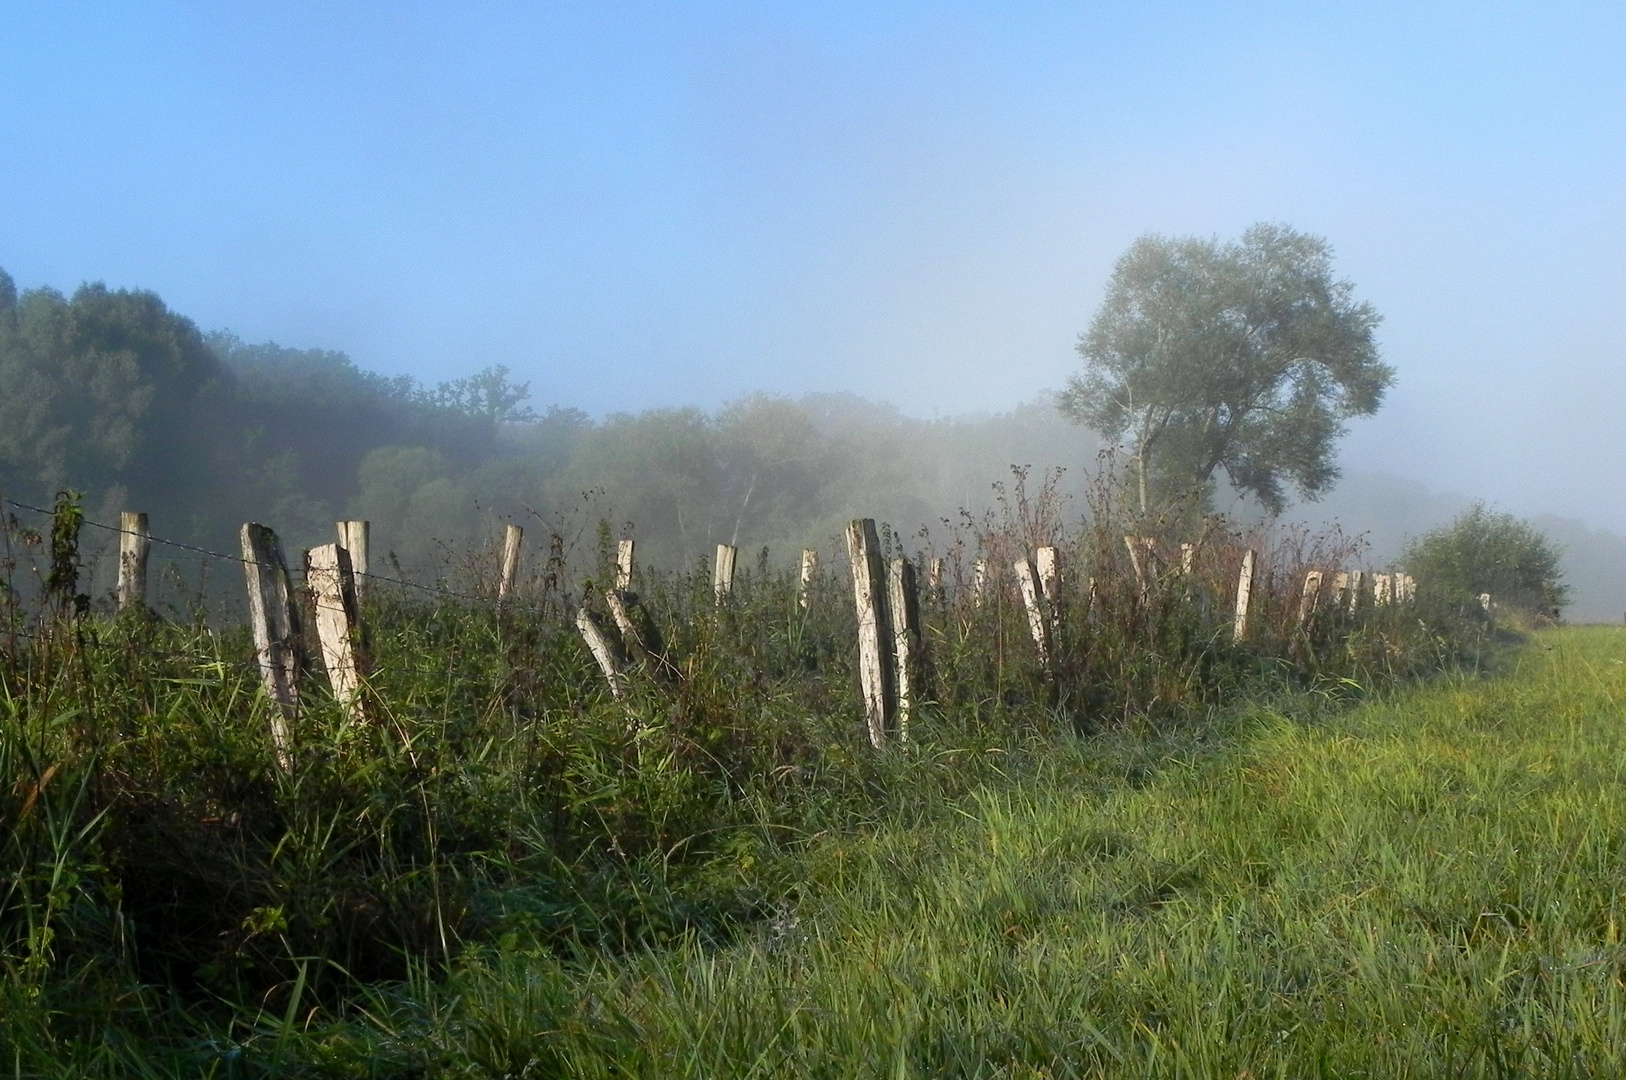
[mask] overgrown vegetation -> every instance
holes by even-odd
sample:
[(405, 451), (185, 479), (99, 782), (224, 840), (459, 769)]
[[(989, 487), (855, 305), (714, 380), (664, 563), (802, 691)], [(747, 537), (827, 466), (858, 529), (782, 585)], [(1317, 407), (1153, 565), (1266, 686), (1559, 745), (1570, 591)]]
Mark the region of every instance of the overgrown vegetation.
[(1448, 526), (1427, 533), (1410, 543), (1403, 557), (1407, 569), (1441, 602), (1466, 605), (1478, 602), (1481, 596), (1489, 596), (1492, 602), (1547, 621), (1556, 620), (1571, 594), (1560, 568), (1561, 550), (1535, 527), (1509, 513), (1495, 512), (1478, 502)]
[[(1328, 594), (1300, 620), (1304, 572), (1337, 570), (1352, 548), (1337, 536), (1245, 536), (1212, 519), (1184, 569), (1178, 534), (1156, 535), (1134, 570), (1109, 488), (1100, 492), (1090, 528), (1065, 532), (1052, 490), (1028, 491), (1020, 475), (995, 512), (910, 544), (917, 560), (944, 559), (944, 586), (923, 598), (933, 692), (911, 721), (909, 744), (872, 751), (859, 718), (851, 589), (842, 566), (824, 572), (804, 609), (794, 580), (763, 555), (719, 605), (707, 570), (644, 573), (633, 583), (658, 622), (672, 663), (634, 669), (627, 698), (614, 700), (572, 628), (577, 605), (597, 606), (609, 579), (614, 532), (606, 525), (584, 546), (561, 532), (511, 603), (492, 603), (490, 553), (473, 552), (440, 593), (366, 583), (372, 723), (356, 723), (308, 678), (289, 771), (278, 768), (246, 634), (142, 613), (93, 615), (56, 587), (31, 611), (11, 591), (0, 639), (0, 807), (3, 820), (4, 1057), (20, 1075), (128, 1075), (131, 1071), (377, 1073), (556, 1074), (555, 1053), (577, 1053), (553, 1026), (529, 1031), (525, 1045), (455, 1050), (464, 1057), (430, 1064), (446, 978), (515, 978), (524, 1002), (566, 1005), (578, 977), (794, 937), (801, 904), (829, 903), (831, 848), (973, 807), (1080, 739), (1210, 739), (1233, 702), (1295, 693), (1330, 702), (1478, 657), (1489, 628), (1423, 607), (1350, 605)], [(1046, 542), (1061, 550), (1060, 635), (1051, 664), (1042, 666), (1003, 567)], [(54, 532), (7, 526), (8, 580), (38, 562), (71, 563), (77, 511), (65, 500)], [(1237, 568), (1245, 546), (1261, 551), (1247, 638), (1231, 641)], [(603, 1045), (610, 1059), (644, 1041), (630, 1028)], [(972, 586), (976, 558), (992, 568), (980, 602)], [(610, 1037), (594, 1018), (580, 1030), (590, 1042)]]

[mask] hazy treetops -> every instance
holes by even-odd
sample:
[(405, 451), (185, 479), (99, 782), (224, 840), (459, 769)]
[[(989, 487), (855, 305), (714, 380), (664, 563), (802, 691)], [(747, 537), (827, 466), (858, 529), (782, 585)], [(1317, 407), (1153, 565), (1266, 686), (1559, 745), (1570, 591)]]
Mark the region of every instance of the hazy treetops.
[(1372, 333), (1381, 319), (1368, 303), (1354, 301), (1352, 284), (1334, 278), (1328, 242), (1281, 225), (1261, 224), (1250, 228), (1238, 242), (1150, 235), (1137, 240), (1116, 264), (1104, 301), (1078, 346), (1085, 369), (1070, 380), (1059, 402), (1066, 415), (1129, 447), (1143, 511), (1149, 513), (1193, 496), (1205, 502), (1221, 468), (1233, 486), (1277, 513), (1285, 506), (1289, 484), (1306, 498), (1314, 498), (1336, 481), (1335, 445), (1347, 418), (1375, 412), (1394, 374), (1380, 359)]

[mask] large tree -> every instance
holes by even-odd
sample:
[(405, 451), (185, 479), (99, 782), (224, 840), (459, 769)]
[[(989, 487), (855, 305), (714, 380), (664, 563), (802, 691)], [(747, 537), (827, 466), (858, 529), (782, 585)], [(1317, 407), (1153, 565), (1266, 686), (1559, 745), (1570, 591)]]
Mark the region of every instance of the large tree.
[(1375, 412), (1394, 374), (1381, 360), (1372, 334), (1381, 318), (1368, 303), (1354, 301), (1352, 284), (1334, 278), (1328, 242), (1278, 224), (1259, 224), (1246, 231), (1239, 242), (1151, 235), (1137, 239), (1116, 265), (1102, 306), (1077, 346), (1085, 365), (1061, 395), (1060, 408), (1071, 418), (1128, 445), (1143, 514), (1151, 514), (1192, 497), (1205, 501), (1221, 468), (1235, 488), (1255, 496), (1274, 513), (1286, 506), (1288, 484), (1310, 500), (1327, 490), (1339, 475), (1333, 451), (1348, 418)]

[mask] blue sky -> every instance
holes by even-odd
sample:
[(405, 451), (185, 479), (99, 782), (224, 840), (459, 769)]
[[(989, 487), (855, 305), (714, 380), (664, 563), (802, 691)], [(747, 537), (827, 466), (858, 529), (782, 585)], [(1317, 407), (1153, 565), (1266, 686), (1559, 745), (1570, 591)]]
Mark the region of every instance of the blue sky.
[(1626, 531), (1621, 430), (1626, 390), (1626, 6), (1558, 4), (335, 4), (0, 4), (0, 263), (22, 284), (72, 288), (86, 279), (154, 289), (200, 324), (282, 344), (342, 348), (367, 367), (436, 381), (500, 361), (531, 381), (537, 399), (602, 412), (667, 404), (713, 405), (748, 391), (852, 390), (923, 415), (1000, 409), (1062, 384), (1116, 256), (1144, 231), (1234, 236), (1255, 220), (1284, 221), (1332, 240), (1340, 269), (1386, 317), (1380, 340), (1400, 379), (1381, 415), (1355, 425), (1345, 462), (1492, 499), (1514, 510), (1568, 513)]

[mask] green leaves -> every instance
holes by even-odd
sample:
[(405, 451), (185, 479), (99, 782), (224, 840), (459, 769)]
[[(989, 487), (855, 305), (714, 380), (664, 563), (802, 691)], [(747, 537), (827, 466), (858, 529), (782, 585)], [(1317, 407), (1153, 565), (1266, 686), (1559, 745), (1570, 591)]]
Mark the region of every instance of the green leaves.
[(1488, 592), (1497, 604), (1518, 607), (1539, 614), (1556, 614), (1568, 601), (1570, 589), (1562, 582), (1561, 550), (1532, 525), (1510, 514), (1495, 512), (1478, 502), (1447, 527), (1430, 532), (1410, 543), (1404, 557), (1407, 571), (1417, 578), (1423, 591), (1459, 604)]
[(1196, 495), (1205, 499), (1216, 471), (1223, 468), (1233, 485), (1278, 512), (1285, 506), (1289, 484), (1308, 499), (1327, 489), (1339, 475), (1332, 454), (1346, 418), (1375, 412), (1394, 372), (1380, 361), (1372, 333), (1381, 318), (1369, 304), (1354, 302), (1352, 284), (1334, 279), (1328, 242), (1281, 225), (1261, 224), (1249, 229), (1238, 243), (1148, 235), (1134, 242), (1115, 268), (1106, 299), (1078, 346), (1086, 368), (1070, 380), (1058, 403), (1065, 415), (1131, 447), (1145, 515)]

